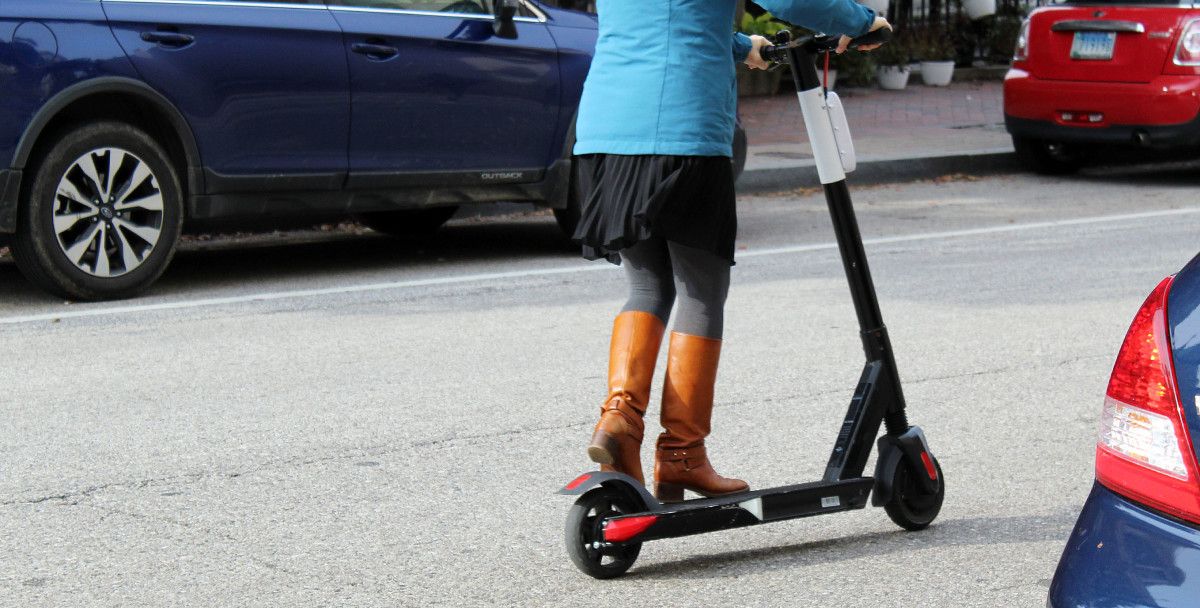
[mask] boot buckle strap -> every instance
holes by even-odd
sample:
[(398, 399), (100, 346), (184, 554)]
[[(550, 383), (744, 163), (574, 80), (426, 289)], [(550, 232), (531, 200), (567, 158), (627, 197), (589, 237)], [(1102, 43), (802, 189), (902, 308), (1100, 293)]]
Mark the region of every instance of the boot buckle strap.
[(703, 454), (698, 454), (692, 450), (690, 455), (688, 450), (672, 450), (669, 456), (665, 460), (669, 462), (675, 462), (682, 463), (684, 470), (689, 472), (697, 469), (701, 467), (704, 461)]

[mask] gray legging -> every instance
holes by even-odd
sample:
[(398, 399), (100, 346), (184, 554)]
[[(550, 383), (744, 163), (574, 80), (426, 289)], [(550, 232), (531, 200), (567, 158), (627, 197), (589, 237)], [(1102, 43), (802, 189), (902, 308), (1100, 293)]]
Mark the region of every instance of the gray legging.
[(720, 340), (723, 333), (723, 312), (730, 281), (730, 261), (707, 251), (656, 238), (641, 242), (619, 252), (630, 284), (630, 296), (622, 312), (639, 311), (654, 314), (666, 324), (678, 292), (679, 305), (673, 331)]

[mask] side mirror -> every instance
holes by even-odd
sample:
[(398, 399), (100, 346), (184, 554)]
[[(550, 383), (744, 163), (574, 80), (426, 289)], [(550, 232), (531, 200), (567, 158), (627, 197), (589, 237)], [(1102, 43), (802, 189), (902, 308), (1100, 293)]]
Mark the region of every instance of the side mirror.
[(519, 0), (495, 0), (495, 11), (494, 32), (497, 37), (508, 39), (516, 39), (518, 34), (514, 20), (520, 5)]

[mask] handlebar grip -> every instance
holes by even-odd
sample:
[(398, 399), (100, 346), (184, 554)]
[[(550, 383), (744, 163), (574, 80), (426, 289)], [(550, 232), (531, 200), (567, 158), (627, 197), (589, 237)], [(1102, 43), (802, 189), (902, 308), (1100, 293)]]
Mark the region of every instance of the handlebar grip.
[(863, 45), (884, 44), (888, 42), (892, 39), (894, 34), (893, 30), (888, 27), (883, 27), (853, 39), (850, 44), (850, 48), (856, 48)]
[(762, 47), (759, 52), (762, 59), (770, 63), (786, 63), (787, 59), (786, 53), (787, 49), (786, 45), (773, 45)]

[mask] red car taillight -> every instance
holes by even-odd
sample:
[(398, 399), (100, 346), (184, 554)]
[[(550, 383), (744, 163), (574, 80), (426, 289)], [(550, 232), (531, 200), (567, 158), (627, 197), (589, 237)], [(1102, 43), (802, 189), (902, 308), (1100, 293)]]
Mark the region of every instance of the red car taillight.
[(1140, 308), (1122, 344), (1110, 380), (1101, 421), (1096, 457), (1096, 473), (1098, 481), (1113, 491), (1176, 517), (1200, 523), (1200, 481), (1175, 383), (1166, 313), (1167, 297), (1172, 280), (1169, 276), (1160, 283)]
[(1027, 17), (1021, 24), (1014, 52), (1013, 61), (1020, 62), (1028, 60), (1029, 55), (1028, 53), (1030, 26), (1030, 21)]
[(1192, 20), (1185, 25), (1183, 29), (1177, 45), (1174, 57), (1174, 64), (1181, 66), (1200, 66), (1200, 20)]

